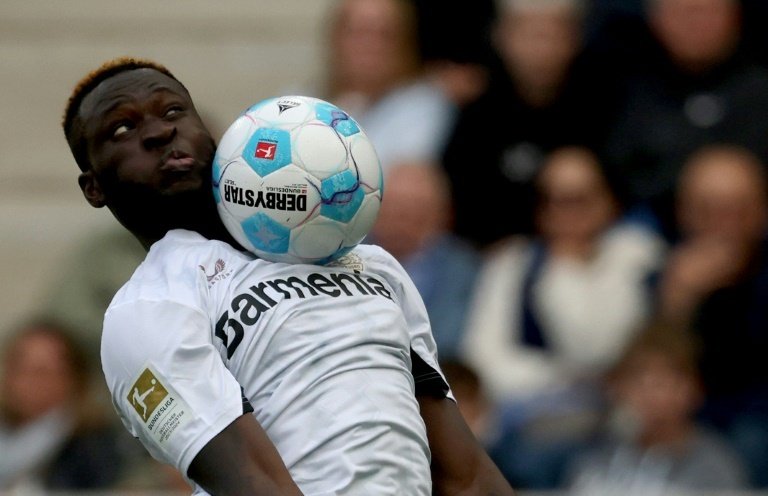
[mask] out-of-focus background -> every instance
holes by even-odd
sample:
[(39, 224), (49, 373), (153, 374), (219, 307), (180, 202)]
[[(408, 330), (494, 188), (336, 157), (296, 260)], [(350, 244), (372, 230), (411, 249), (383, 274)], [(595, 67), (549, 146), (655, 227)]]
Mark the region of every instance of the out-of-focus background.
[(60, 2), (9, 0), (0, 3), (0, 106), (3, 118), (0, 122), (0, 268), (4, 282), (0, 291), (0, 328), (5, 329), (32, 309), (66, 251), (93, 226), (113, 222), (107, 210), (96, 211), (85, 204), (76, 183), (77, 169), (66, 144), (60, 124), (64, 105), (77, 80), (104, 61), (123, 54), (153, 58), (169, 66), (188, 87), (199, 106), (218, 126), (224, 126), (252, 102), (308, 84), (319, 70), (324, 55), (321, 34), (328, 0), (253, 1), (235, 0), (217, 3), (201, 0), (114, 2), (79, 0)]
[(768, 4), (763, 0), (184, 0), (113, 2), (97, 0), (6, 0), (0, 3), (0, 271), (0, 492), (188, 492), (177, 471), (153, 462), (117, 421), (99, 371), (101, 320), (108, 303), (145, 255), (139, 244), (107, 212), (87, 206), (76, 183), (78, 171), (59, 126), (65, 103), (75, 83), (106, 60), (125, 55), (148, 57), (166, 65), (186, 86), (216, 139), (246, 106), (271, 95), (298, 93), (325, 98), (349, 112), (365, 128), (381, 159), (386, 185), (380, 216), (366, 241), (381, 245), (400, 261), (420, 292), (430, 318), (441, 365), (469, 425), (509, 481), (524, 494), (622, 495), (626, 496), (767, 494), (768, 478)]

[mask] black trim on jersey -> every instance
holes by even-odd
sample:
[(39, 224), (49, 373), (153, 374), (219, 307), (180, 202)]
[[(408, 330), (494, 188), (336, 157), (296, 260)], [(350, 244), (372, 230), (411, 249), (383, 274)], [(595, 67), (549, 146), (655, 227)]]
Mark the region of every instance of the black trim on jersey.
[(442, 377), (440, 373), (427, 363), (411, 347), (410, 353), (412, 364), (412, 375), (414, 379), (416, 396), (430, 396), (440, 398), (446, 397), (449, 391), (449, 386)]
[(243, 414), (249, 413), (253, 413), (254, 409), (245, 395), (243, 387), (241, 385), (241, 394), (243, 410)]

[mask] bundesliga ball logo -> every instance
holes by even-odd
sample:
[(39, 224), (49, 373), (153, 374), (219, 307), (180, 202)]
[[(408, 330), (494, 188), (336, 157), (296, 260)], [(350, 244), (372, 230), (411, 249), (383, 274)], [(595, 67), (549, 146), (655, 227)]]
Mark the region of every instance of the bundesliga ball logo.
[(348, 114), (328, 102), (304, 96), (287, 96), (265, 100), (252, 106), (239, 116), (224, 134), (217, 150), (213, 167), (213, 187), (219, 213), (227, 229), (242, 246), (263, 259), (280, 262), (325, 264), (352, 250), (367, 235), (377, 217), (382, 195), (382, 172), (375, 150), (362, 129)]

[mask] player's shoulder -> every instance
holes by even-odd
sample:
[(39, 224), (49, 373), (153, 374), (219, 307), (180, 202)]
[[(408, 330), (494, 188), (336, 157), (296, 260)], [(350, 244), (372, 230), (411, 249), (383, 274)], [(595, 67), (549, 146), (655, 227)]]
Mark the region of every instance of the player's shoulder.
[(159, 258), (165, 256), (169, 253), (178, 254), (184, 252), (195, 254), (214, 251), (227, 252), (234, 254), (242, 255), (240, 252), (227, 243), (221, 241), (208, 239), (196, 232), (182, 229), (175, 229), (170, 231), (161, 239), (152, 245), (149, 252), (148, 259), (154, 257)]
[(181, 229), (177, 229), (168, 232), (165, 237), (153, 244), (145, 261), (148, 269), (156, 273), (180, 270), (185, 272), (190, 266), (198, 268), (211, 258), (222, 258), (228, 260), (243, 262), (248, 260), (249, 256), (239, 251), (227, 243), (216, 240), (210, 240), (195, 232)]
[(377, 272), (391, 270), (400, 270), (400, 263), (388, 252), (383, 248), (377, 245), (369, 244), (359, 244), (352, 251), (327, 265), (334, 266), (340, 266), (350, 268), (359, 271), (366, 271)]
[(384, 281), (398, 294), (407, 286), (412, 286), (409, 275), (395, 257), (383, 248), (377, 245), (369, 244), (359, 244), (351, 252), (331, 263), (335, 266), (340, 266), (360, 272), (369, 274)]
[(210, 240), (195, 232), (180, 229), (169, 231), (163, 238), (152, 245), (145, 259), (117, 294), (113, 303), (141, 299), (184, 297), (187, 292), (197, 291), (201, 283), (209, 277), (218, 275), (248, 261), (248, 257), (225, 242)]

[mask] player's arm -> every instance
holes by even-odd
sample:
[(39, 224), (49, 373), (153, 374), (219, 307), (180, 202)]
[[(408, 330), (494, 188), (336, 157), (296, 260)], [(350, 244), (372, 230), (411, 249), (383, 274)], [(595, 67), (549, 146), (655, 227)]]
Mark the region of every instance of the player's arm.
[(298, 487), (292, 479), (278, 452), (263, 429), (252, 415), (244, 414), (210, 440), (194, 458), (188, 470), (188, 476), (210, 493), (216, 495), (258, 495), (280, 496), (284, 495), (297, 496), (302, 494)]
[(451, 397), (450, 389), (438, 365), (437, 348), (432, 335), (428, 315), (417, 289), (405, 271), (394, 258), (389, 255), (383, 262), (387, 267), (384, 272), (390, 271), (388, 279), (394, 290), (411, 333), (411, 371), (414, 381), (415, 395), (419, 403), (421, 415), (426, 427), (432, 462), (433, 495), (441, 496), (514, 496), (514, 491), (472, 433)]
[(440, 496), (514, 496), (514, 491), (483, 448), (467, 425), (456, 404), (450, 396), (449, 387), (436, 365), (431, 365), (412, 349), (411, 353), (412, 369), (415, 385), (415, 393), (426, 428), (432, 459), (431, 467), (433, 483), (433, 494)]
[(276, 448), (254, 416), (241, 386), (222, 361), (219, 349), (211, 338), (209, 317), (196, 306), (169, 300), (137, 299), (113, 307), (107, 312), (102, 340), (102, 365), (114, 404), (128, 430), (139, 439), (154, 458), (175, 467), (198, 485), (215, 495), (301, 495), (293, 481)]
[(427, 394), (417, 395), (422, 417), (425, 423), (432, 457), (433, 494), (440, 496), (445, 495), (478, 496), (513, 496), (515, 492), (471, 432), (454, 401), (448, 398)]

